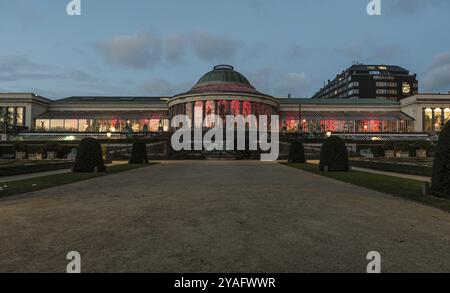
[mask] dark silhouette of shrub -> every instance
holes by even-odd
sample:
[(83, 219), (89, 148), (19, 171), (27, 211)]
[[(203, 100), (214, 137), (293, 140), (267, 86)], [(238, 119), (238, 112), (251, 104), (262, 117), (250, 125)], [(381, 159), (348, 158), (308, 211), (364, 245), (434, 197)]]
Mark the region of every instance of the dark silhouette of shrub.
[(147, 150), (146, 143), (142, 141), (135, 141), (133, 144), (131, 154), (129, 161), (130, 164), (147, 164), (149, 163), (147, 155)]
[(13, 147), (14, 151), (17, 152), (26, 152), (27, 150), (27, 145), (20, 141), (16, 141), (18, 142), (14, 142)]
[(288, 157), (288, 163), (304, 163), (306, 162), (305, 158), (304, 147), (302, 142), (297, 140), (293, 142), (290, 145)]
[(434, 196), (450, 199), (450, 120), (443, 128), (439, 136), (439, 139), (436, 148), (435, 157), (433, 167), (432, 180), (431, 191)]
[(48, 152), (56, 152), (54, 153), (60, 152), (62, 148), (60, 143), (59, 143), (55, 141), (50, 141), (45, 144), (45, 150)]
[(107, 170), (104, 164), (101, 145), (96, 139), (92, 138), (84, 138), (80, 143), (78, 147), (75, 162), (73, 169), (74, 172), (103, 172)]
[(319, 169), (324, 172), (327, 165), (329, 171), (349, 171), (349, 166), (348, 153), (347, 148), (343, 140), (339, 137), (331, 136), (326, 140), (322, 146), (320, 156), (320, 162)]

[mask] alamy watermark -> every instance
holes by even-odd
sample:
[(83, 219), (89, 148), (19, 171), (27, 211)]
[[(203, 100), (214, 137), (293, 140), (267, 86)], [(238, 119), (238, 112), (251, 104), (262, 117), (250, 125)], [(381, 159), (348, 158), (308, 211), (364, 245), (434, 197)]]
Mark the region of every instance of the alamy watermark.
[(369, 262), (366, 267), (367, 273), (381, 273), (381, 254), (377, 251), (371, 251), (367, 254), (366, 258)]
[(71, 251), (67, 253), (66, 258), (69, 262), (66, 267), (66, 272), (69, 273), (81, 273), (81, 256), (79, 252), (75, 251)]
[(381, 7), (381, 0), (371, 0), (368, 4), (366, 10), (368, 15), (371, 16), (381, 16), (382, 14)]
[(72, 16), (80, 16), (81, 14), (81, 0), (72, 0), (67, 4), (66, 9), (66, 11), (67, 15)]
[[(270, 116), (271, 125), (269, 134), (269, 127), (268, 116), (264, 115), (259, 115), (259, 121), (253, 114), (246, 117), (239, 115), (227, 115), (224, 129), (223, 120), (219, 115), (212, 114), (207, 116), (204, 120), (202, 125), (210, 125), (209, 130), (204, 134), (203, 127), (196, 127), (192, 128), (192, 120), (186, 115), (178, 115), (173, 118), (171, 122), (172, 128), (177, 129), (172, 136), (171, 142), (172, 148), (176, 151), (189, 150), (201, 150), (212, 151), (233, 150), (243, 151), (247, 150), (252, 151), (260, 150), (267, 153), (261, 153), (261, 161), (274, 161), (278, 159), (279, 153), (279, 115), (274, 115)], [(225, 129), (226, 139), (224, 139), (224, 131)], [(248, 133), (248, 141), (246, 137)]]
[[(368, 15), (373, 16), (380, 16), (382, 15), (381, 6), (381, 1), (383, 0), (370, 0), (370, 1), (367, 6), (366, 11)], [(66, 9), (66, 11), (67, 15), (72, 16), (80, 16), (81, 14), (81, 0), (72, 0), (67, 4)]]

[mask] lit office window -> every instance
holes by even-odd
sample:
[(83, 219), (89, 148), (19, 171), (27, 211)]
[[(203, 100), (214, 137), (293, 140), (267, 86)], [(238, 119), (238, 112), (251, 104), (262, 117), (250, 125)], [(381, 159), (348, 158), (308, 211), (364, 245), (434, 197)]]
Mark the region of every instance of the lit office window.
[(407, 95), (411, 93), (411, 87), (409, 83), (404, 82), (402, 85), (402, 91), (404, 95)]

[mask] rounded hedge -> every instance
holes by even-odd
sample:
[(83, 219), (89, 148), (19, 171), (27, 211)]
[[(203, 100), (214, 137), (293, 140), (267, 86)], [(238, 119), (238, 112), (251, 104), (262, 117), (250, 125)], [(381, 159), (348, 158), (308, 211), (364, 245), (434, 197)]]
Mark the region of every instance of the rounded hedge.
[(348, 153), (347, 148), (343, 140), (339, 137), (331, 136), (324, 142), (321, 149), (320, 158), (320, 162), (319, 169), (324, 172), (327, 165), (329, 171), (349, 171), (349, 166)]
[(84, 138), (80, 143), (78, 147), (75, 162), (73, 169), (74, 172), (93, 172), (97, 170), (99, 172), (103, 172), (107, 170), (104, 164), (101, 145), (96, 139), (92, 138)]
[(149, 163), (147, 154), (147, 150), (146, 143), (142, 141), (135, 141), (133, 144), (131, 154), (129, 161), (130, 164), (147, 164)]
[(302, 142), (300, 141), (295, 141), (290, 144), (290, 145), (288, 157), (288, 163), (304, 163), (306, 162), (305, 158), (304, 147)]
[(50, 141), (45, 144), (45, 150), (48, 152), (60, 152), (62, 148), (60, 143), (59, 143), (55, 141)]
[(17, 152), (26, 152), (27, 150), (27, 145), (20, 141), (16, 141), (18, 142), (14, 142), (13, 147), (14, 151)]
[(432, 180), (431, 190), (432, 194), (438, 197), (450, 198), (450, 120), (443, 128), (439, 136), (439, 139), (436, 147), (435, 156), (433, 167)]

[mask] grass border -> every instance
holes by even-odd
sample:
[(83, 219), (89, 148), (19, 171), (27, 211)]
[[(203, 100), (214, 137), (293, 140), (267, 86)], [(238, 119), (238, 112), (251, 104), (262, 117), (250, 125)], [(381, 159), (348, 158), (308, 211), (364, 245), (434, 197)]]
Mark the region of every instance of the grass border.
[(279, 163), (283, 165), (319, 175), (366, 188), (388, 194), (397, 197), (402, 198), (439, 209), (450, 213), (450, 200), (429, 196), (424, 196), (422, 193), (422, 182), (418, 180), (402, 178), (398, 177), (352, 170), (347, 172), (323, 172), (319, 170), (317, 165), (309, 164), (291, 164), (283, 162)]
[(41, 190), (53, 187), (59, 186), (91, 179), (115, 174), (140, 168), (156, 164), (154, 163), (151, 164), (143, 165), (124, 164), (111, 166), (107, 166), (107, 171), (99, 173), (73, 173), (71, 172), (59, 174), (42, 176), (19, 180), (0, 183), (3, 190), (0, 190), (0, 199), (20, 194)]

